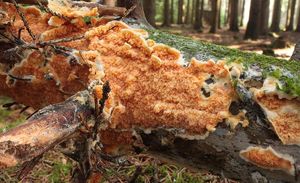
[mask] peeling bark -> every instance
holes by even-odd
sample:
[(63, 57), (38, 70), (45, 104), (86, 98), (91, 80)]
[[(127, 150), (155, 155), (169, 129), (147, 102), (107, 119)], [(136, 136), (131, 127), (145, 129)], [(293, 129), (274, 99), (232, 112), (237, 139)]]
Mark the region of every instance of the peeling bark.
[(75, 133), (82, 124), (92, 118), (93, 112), (89, 102), (90, 98), (88, 91), (79, 93), (62, 103), (47, 107), (39, 111), (27, 120), (25, 124), (21, 125), (14, 129), (0, 135), (0, 168), (11, 167), (23, 163), (41, 155), (45, 152), (62, 142), (67, 140), (71, 135)]

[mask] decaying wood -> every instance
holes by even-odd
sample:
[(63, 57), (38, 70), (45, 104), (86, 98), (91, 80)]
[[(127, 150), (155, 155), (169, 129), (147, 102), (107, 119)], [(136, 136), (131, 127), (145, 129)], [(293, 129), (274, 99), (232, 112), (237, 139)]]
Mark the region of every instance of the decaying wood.
[[(70, 11), (66, 12), (54, 3), (48, 9), (63, 16), (61, 18), (48, 12), (44, 13), (33, 7), (20, 8), (37, 40), (33, 43), (29, 31), (16, 36), (24, 26), (24, 22), (12, 4), (2, 3), (0, 7), (5, 16), (1, 22), (3, 27), (0, 57), (0, 95), (10, 96), (17, 102), (40, 109), (51, 104), (64, 103), (45, 108), (31, 118), (29, 122), (0, 136), (1, 151), (0, 160), (3, 166), (13, 166), (41, 155), (44, 151), (65, 140), (71, 134), (79, 131), (79, 127), (84, 127), (85, 134), (83, 139), (89, 139), (84, 146), (92, 150), (91, 145), (100, 141), (103, 145), (103, 151), (118, 155), (138, 143), (135, 139), (142, 140), (149, 150), (157, 155), (189, 164), (198, 168), (205, 168), (242, 182), (254, 182), (258, 180), (267, 180), (271, 182), (299, 182), (300, 109), (299, 94), (297, 87), (298, 72), (296, 62), (283, 63), (279, 60), (252, 54), (246, 54), (212, 45), (208, 45), (181, 37), (155, 31), (132, 28), (123, 22), (117, 21), (108, 22), (92, 16), (87, 22), (86, 16), (95, 14), (94, 5), (83, 12), (79, 9), (70, 7)], [(104, 91), (95, 81), (109, 82), (111, 91), (107, 96)], [(86, 171), (86, 162), (96, 157), (86, 154), (81, 160), (81, 172)], [(231, 62), (219, 60), (233, 53), (242, 58), (230, 57)], [(72, 97), (77, 92), (84, 90), (90, 85), (90, 92), (82, 92)], [(89, 117), (94, 117), (91, 124), (84, 123)], [(137, 8), (132, 11), (131, 16), (142, 10)], [(100, 116), (103, 120), (100, 126), (96, 119)], [(90, 132), (98, 132), (102, 135), (91, 136)], [(40, 129), (35, 134), (29, 129)], [(93, 163), (88, 163), (88, 171)], [(11, 17), (16, 17), (12, 22)]]
[(86, 122), (92, 118), (93, 112), (89, 102), (90, 98), (88, 91), (84, 91), (79, 93), (62, 103), (47, 107), (33, 115), (26, 123), (8, 132), (1, 134), (0, 139), (0, 168), (10, 167), (30, 160), (41, 155), (45, 152), (61, 142), (65, 141), (70, 136), (75, 133), (82, 124), (82, 123)]
[(300, 61), (300, 42), (298, 42), (295, 47), (295, 49), (291, 58), (291, 59), (295, 60)]

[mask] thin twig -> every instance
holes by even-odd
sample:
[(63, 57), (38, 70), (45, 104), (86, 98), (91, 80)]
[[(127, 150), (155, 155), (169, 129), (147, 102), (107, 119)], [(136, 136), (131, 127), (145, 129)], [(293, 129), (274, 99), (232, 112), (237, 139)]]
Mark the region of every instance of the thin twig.
[(85, 37), (82, 35), (79, 36), (72, 37), (68, 38), (65, 38), (54, 40), (47, 41), (38, 43), (40, 46), (44, 46), (54, 44), (62, 43), (66, 42), (70, 42), (82, 39)]
[(36, 40), (35, 36), (32, 32), (24, 15), (22, 11), (21, 13), (19, 6), (15, 0), (11, 0), (15, 7), (17, 11), (23, 22), (25, 27), (26, 27), (26, 29), (33, 40)]
[(7, 36), (1, 32), (0, 31), (0, 35), (4, 38), (11, 42), (11, 43), (15, 43), (15, 41), (14, 41)]
[(7, 75), (13, 79), (23, 81), (27, 81), (28, 82), (32, 80), (31, 78), (22, 78), (14, 76), (14, 75), (9, 74)]
[(32, 160), (28, 162), (24, 163), (20, 171), (19, 171), (17, 176), (19, 180), (21, 180), (25, 178), (32, 170), (37, 164), (39, 161), (43, 156), (43, 154), (40, 155), (36, 157)]

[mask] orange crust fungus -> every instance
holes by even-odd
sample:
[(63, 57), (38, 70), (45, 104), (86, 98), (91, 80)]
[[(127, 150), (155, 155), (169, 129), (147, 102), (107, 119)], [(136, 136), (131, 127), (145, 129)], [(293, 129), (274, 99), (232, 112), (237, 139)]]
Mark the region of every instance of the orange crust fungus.
[(256, 147), (248, 147), (247, 149), (240, 152), (240, 155), (242, 159), (255, 165), (262, 168), (272, 170), (279, 170), (284, 171), (292, 175), (295, 175), (295, 169), (294, 165), (295, 161), (291, 156), (283, 154), (278, 153), (271, 147), (266, 148)]
[(274, 85), (274, 79), (270, 78), (265, 81), (263, 89), (257, 89), (253, 90), (256, 102), (261, 106), (265, 113), (268, 119), (271, 123), (275, 131), (283, 143), (289, 145), (300, 145), (300, 103), (299, 99), (291, 99), (274, 92), (269, 92), (271, 87), (276, 88), (276, 82)]

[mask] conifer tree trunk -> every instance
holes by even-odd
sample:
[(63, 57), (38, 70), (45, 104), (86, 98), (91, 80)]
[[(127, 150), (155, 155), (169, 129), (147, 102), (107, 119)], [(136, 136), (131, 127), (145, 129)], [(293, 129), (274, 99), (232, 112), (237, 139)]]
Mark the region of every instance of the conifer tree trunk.
[(300, 1), (298, 4), (298, 11), (299, 9), (298, 14), (298, 18), (297, 23), (296, 32), (300, 32)]
[(211, 0), (212, 12), (211, 10), (212, 16), (211, 27), (209, 32), (212, 33), (216, 33), (218, 26), (219, 16), (218, 12), (219, 14), (219, 0)]
[(280, 30), (280, 24), (281, 14), (281, 10), (282, 0), (275, 0), (273, 11), (272, 24), (270, 30), (273, 32), (279, 32)]
[(190, 11), (190, 4), (191, 0), (187, 0), (186, 10), (185, 23), (186, 24), (190, 24), (190, 16), (191, 18)]
[(294, 20), (295, 14), (296, 0), (292, 0), (291, 5), (291, 9), (289, 19), (289, 23), (287, 27), (287, 31), (293, 31), (294, 29)]
[(184, 1), (182, 0), (178, 0), (178, 18), (177, 23), (179, 24), (183, 24), (183, 16), (184, 10), (183, 9)]
[(169, 0), (165, 0), (164, 3), (164, 21), (162, 26), (167, 26), (168, 28), (171, 24), (170, 19), (170, 4)]
[(170, 23), (173, 24), (174, 22), (174, 0), (171, 0), (170, 11)]
[(261, 5), (263, 0), (252, 0), (251, 2), (250, 13), (249, 20), (247, 26), (245, 37), (245, 39), (258, 39), (260, 31), (261, 19)]
[(230, 26), (229, 30), (234, 32), (238, 32), (239, 31), (238, 22), (238, 14), (239, 0), (229, 0), (231, 1), (230, 4), (231, 13), (230, 20)]
[(244, 21), (243, 23), (244, 19), (245, 5), (245, 1), (247, 0), (242, 0), (241, 7), (242, 5), (241, 10), (241, 14), (240, 25), (241, 27), (244, 26)]
[(147, 0), (143, 2), (144, 6), (145, 15), (149, 23), (153, 26), (155, 26), (156, 25), (155, 18), (156, 13), (155, 0)]
[(286, 13), (287, 11), (286, 16), (286, 22), (285, 26), (287, 29), (289, 22), (290, 16), (291, 4), (291, 0), (288, 0), (288, 5), (287, 9)]
[(218, 3), (219, 3), (218, 8), (219, 6), (218, 11), (218, 29), (221, 29), (222, 25), (221, 24), (222, 18), (221, 14), (221, 10), (222, 0), (219, 0)]
[(269, 15), (270, 9), (269, 11), (270, 1), (268, 0), (263, 0), (261, 6), (262, 6), (261, 10), (262, 8), (261, 17), (261, 26), (260, 24), (261, 29), (260, 34), (262, 35), (266, 35), (269, 31)]

